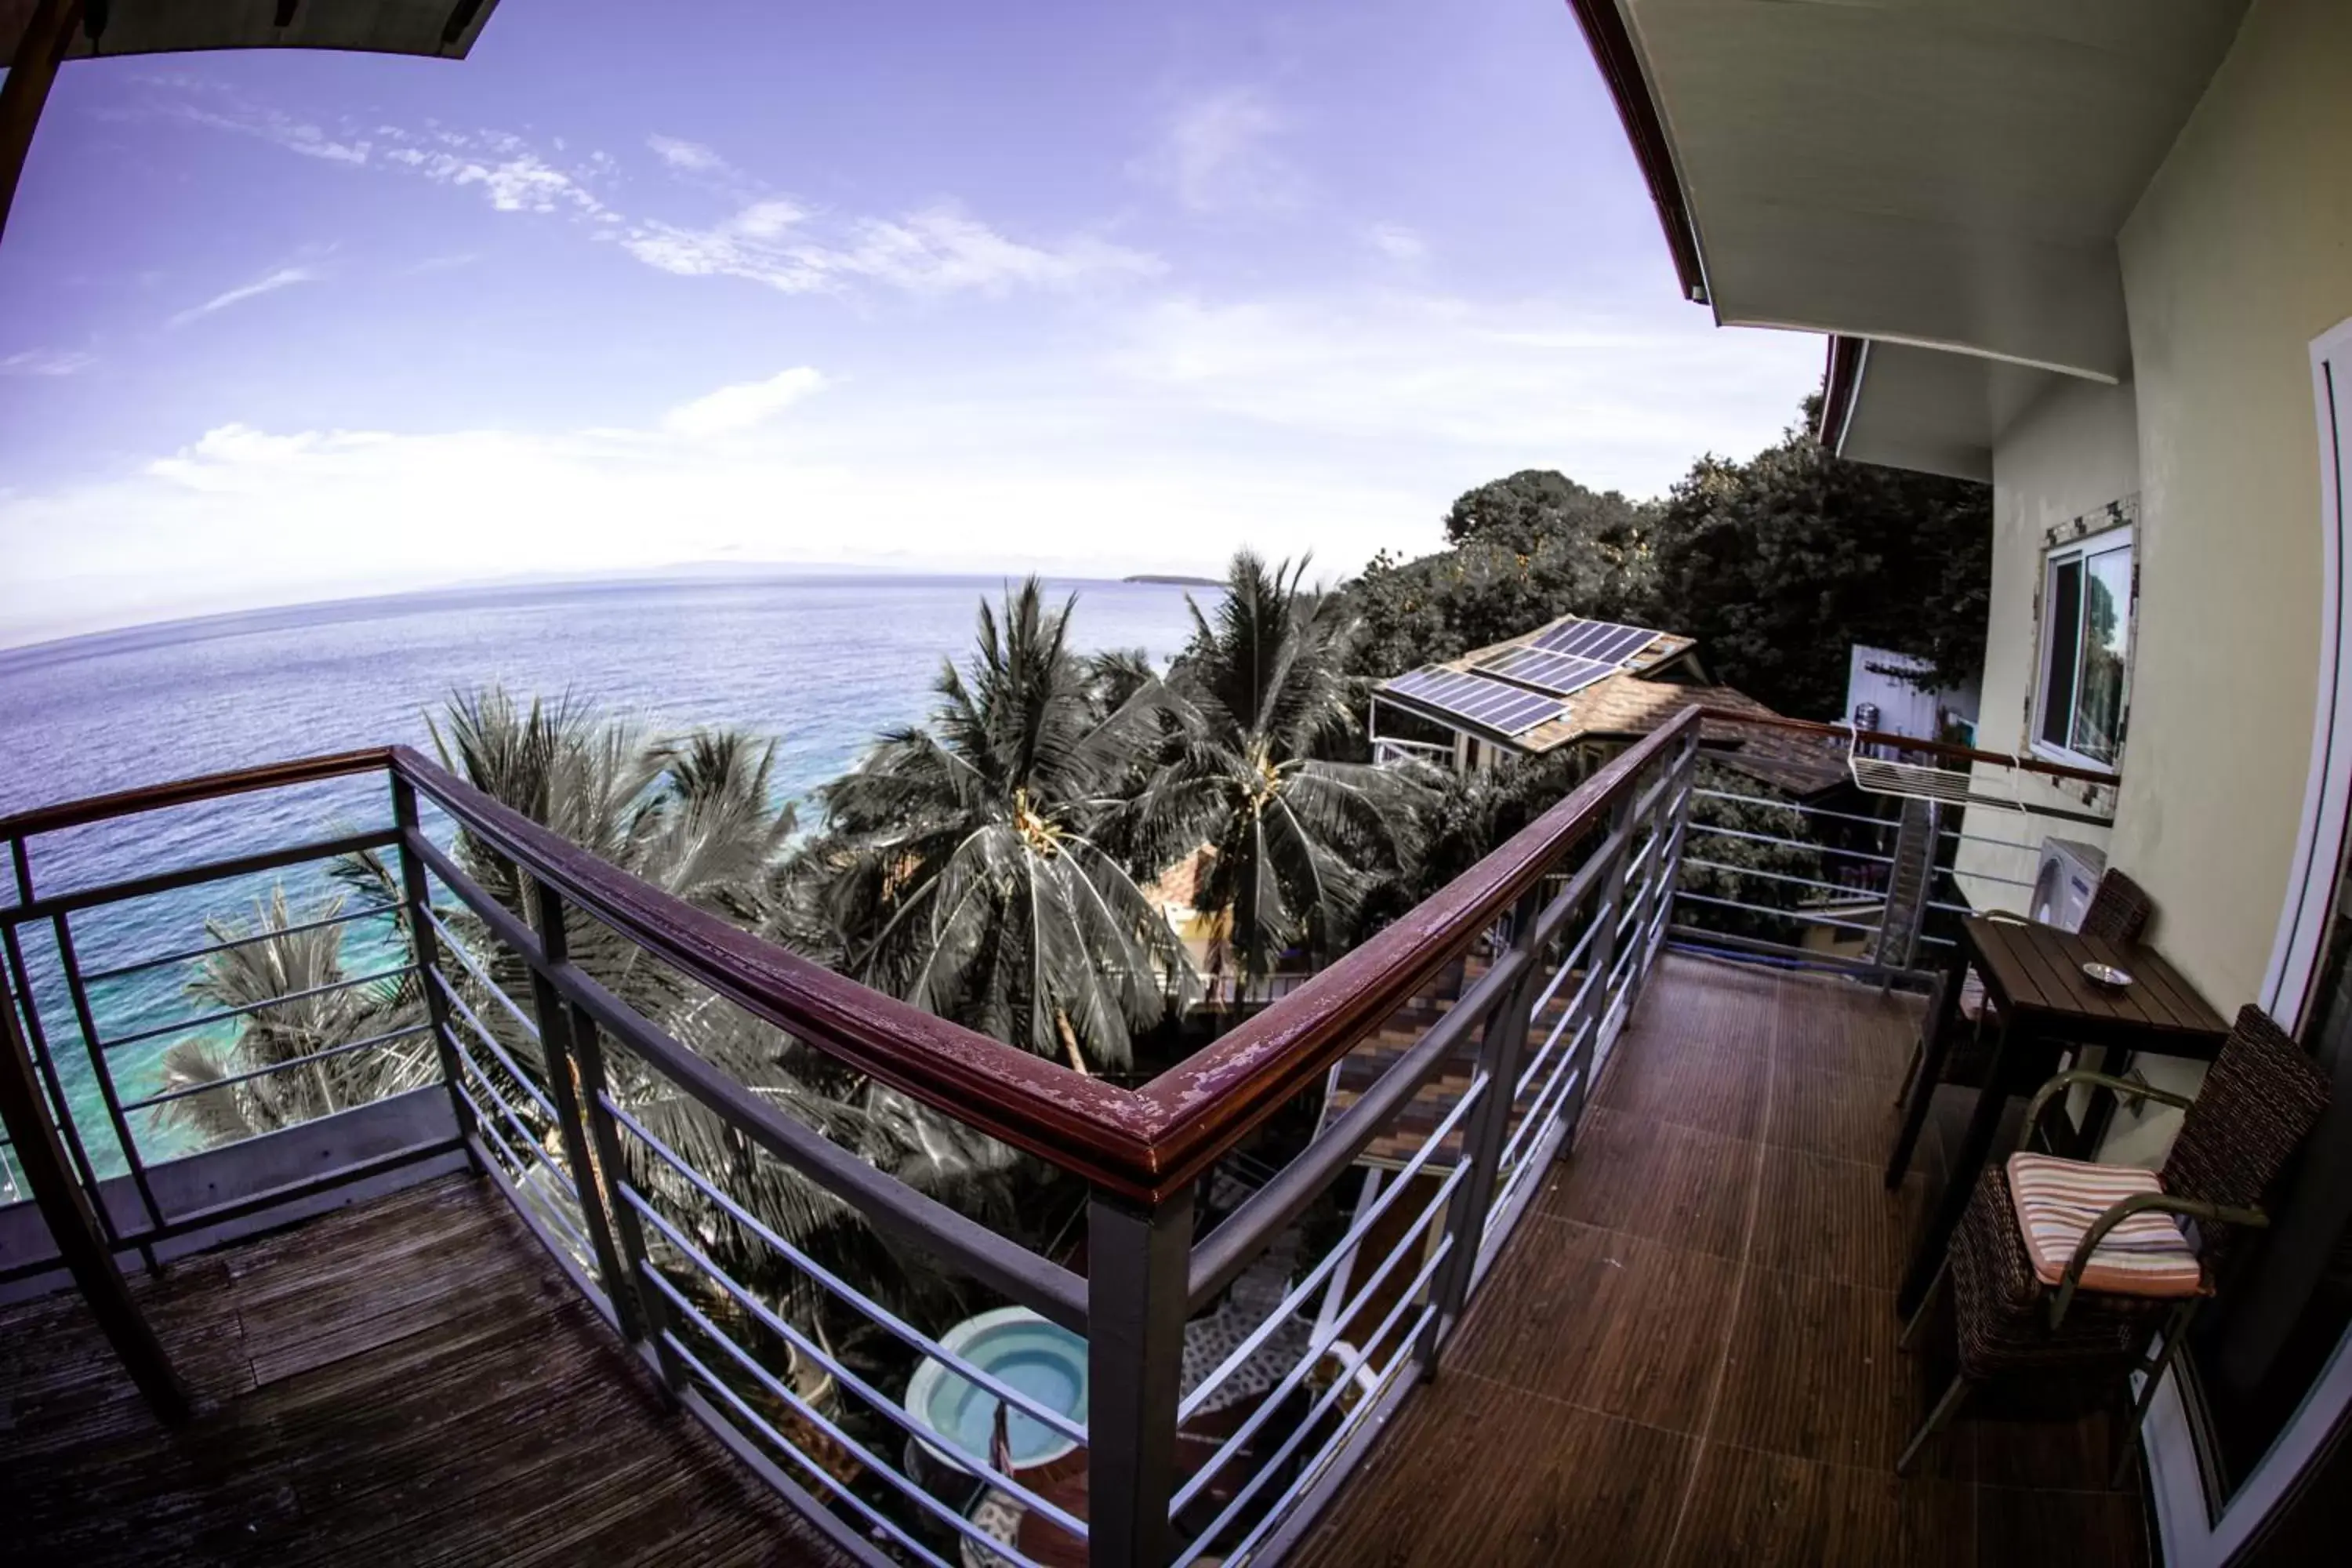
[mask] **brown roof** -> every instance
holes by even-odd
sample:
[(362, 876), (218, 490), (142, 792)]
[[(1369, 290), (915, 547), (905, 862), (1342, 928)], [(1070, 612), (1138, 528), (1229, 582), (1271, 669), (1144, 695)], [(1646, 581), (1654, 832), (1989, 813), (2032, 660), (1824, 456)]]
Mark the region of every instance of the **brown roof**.
[[(1617, 674), (1592, 684), (1568, 700), (1563, 716), (1523, 733), (1513, 743), (1533, 754), (1542, 754), (1566, 745), (1587, 742), (1632, 739), (1650, 733), (1691, 706), (1777, 718), (1768, 706), (1730, 687), (1683, 685)], [(1702, 739), (1722, 763), (1794, 795), (1812, 795), (1847, 778), (1843, 741), (1800, 731), (1710, 718), (1702, 727)]]

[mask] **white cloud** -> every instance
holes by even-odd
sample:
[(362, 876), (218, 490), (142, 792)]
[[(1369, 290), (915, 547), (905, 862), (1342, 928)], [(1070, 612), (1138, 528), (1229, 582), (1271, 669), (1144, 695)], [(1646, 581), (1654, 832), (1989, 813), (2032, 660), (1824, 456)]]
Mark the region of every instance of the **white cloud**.
[(244, 301), (289, 287), (320, 280), (323, 274), (307, 266), (279, 268), (252, 282), (223, 292), (196, 306), (179, 311), (169, 319), (169, 326), (181, 327), (203, 317)]
[(1367, 230), (1366, 240), (1372, 247), (1390, 259), (1406, 267), (1416, 266), (1427, 258), (1428, 246), (1423, 237), (1413, 229), (1397, 224), (1379, 224)]
[(1301, 201), (1306, 182), (1297, 167), (1268, 146), (1288, 125), (1263, 93), (1253, 88), (1233, 86), (1186, 103), (1169, 118), (1153, 150), (1129, 165), (1131, 173), (1168, 187), (1188, 209), (1203, 213), (1233, 209), (1286, 210)]
[(656, 134), (647, 137), (647, 146), (671, 167), (693, 173), (710, 174), (730, 172), (730, 166), (715, 151), (704, 144), (687, 140)]
[(1090, 308), (1102, 346), (952, 374), (862, 365), (857, 376), (826, 380), (807, 365), (663, 405), (620, 406), (566, 430), (270, 429), (227, 420), (171, 452), (117, 472), (0, 494), (0, 530), (12, 568), (0, 581), (0, 643), (182, 613), (530, 574), (626, 572), (702, 560), (850, 564), (939, 572), (1213, 570), (1242, 542), (1345, 574), (1378, 549), (1431, 550), (1444, 505), (1467, 487), (1523, 467), (1557, 468), (1592, 486), (1657, 495), (1706, 448), (1741, 456), (1774, 441), (1819, 376), (1818, 340), (1800, 334), (1720, 331), (1669, 297), (1626, 316), (1598, 316), (1555, 299), (1483, 306), (1422, 293), (1375, 292), (1338, 299), (1173, 300)]
[(661, 426), (667, 433), (691, 437), (709, 437), (740, 433), (752, 428), (823, 388), (825, 377), (812, 366), (791, 368), (765, 380), (726, 386), (675, 407), (663, 416)]
[(1118, 372), (1202, 410), (1307, 438), (1448, 450), (1465, 476), (1533, 465), (1560, 468), (1589, 484), (1657, 494), (1707, 445), (1743, 454), (1768, 444), (1794, 415), (1799, 398), (1818, 380), (1819, 340), (1802, 333), (1721, 332), (1670, 299), (1633, 317), (1597, 315), (1552, 300), (1484, 304), (1419, 293), (1378, 293), (1346, 299), (1297, 298), (1221, 303), (1182, 298), (1161, 300), (1135, 320), (1112, 353)]
[(0, 375), (54, 377), (70, 376), (97, 363), (96, 356), (86, 352), (43, 349), (24, 350), (0, 359)]
[(861, 218), (833, 225), (790, 199), (772, 197), (752, 202), (713, 226), (698, 229), (656, 222), (633, 227), (622, 242), (630, 254), (652, 267), (682, 276), (727, 276), (753, 280), (793, 294), (832, 291), (859, 281), (878, 282), (916, 293), (1003, 292), (1015, 287), (1063, 289), (1109, 278), (1151, 276), (1162, 268), (1156, 257), (1086, 237), (1051, 247), (1017, 241), (950, 205), (936, 206), (892, 219)]
[[(459, 132), (438, 131), (417, 142), (392, 147), (382, 154), (387, 163), (413, 170), (437, 183), (460, 187), (478, 187), (497, 211), (542, 213), (567, 211), (594, 219), (614, 216), (584, 182), (589, 176), (585, 168), (561, 169), (519, 138), (507, 132)], [(401, 133), (385, 127), (384, 134), (397, 137)]]

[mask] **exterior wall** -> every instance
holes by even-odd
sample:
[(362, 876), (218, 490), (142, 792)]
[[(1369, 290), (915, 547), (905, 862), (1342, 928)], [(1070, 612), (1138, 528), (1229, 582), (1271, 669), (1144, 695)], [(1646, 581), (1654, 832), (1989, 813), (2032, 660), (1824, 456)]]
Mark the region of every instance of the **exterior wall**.
[[(2036, 684), (2037, 614), (2045, 542), (2052, 532), (2137, 495), (2140, 480), (2135, 388), (2070, 379), (2057, 383), (2004, 434), (1994, 453), (1993, 552), (1986, 654), (1978, 719), (1978, 743), (1982, 749), (2024, 754), (2031, 752), (2030, 706)], [(2021, 850), (1986, 842), (1963, 842), (1956, 865), (1972, 907), (2024, 912), (2039, 862), (2032, 847), (2053, 834), (2105, 847), (2106, 833), (2093, 826), (1977, 806), (1966, 814), (1961, 831), (1974, 838), (2029, 846)], [(2026, 806), (2105, 810), (2113, 792), (1980, 765), (1977, 771), (1979, 793), (2018, 797)], [(2126, 771), (2137, 752), (2140, 721), (2136, 697), (2126, 744)]]
[[(1995, 560), (1979, 739), (1988, 749), (2027, 751), (2038, 637), (2036, 600), (2048, 531), (2137, 494), (2137, 588), (2129, 721), (2108, 857), (2148, 889), (2158, 909), (2151, 937), (2225, 1015), (2260, 992), (2281, 911), (2310, 757), (2320, 614), (2319, 473), (2308, 344), (2352, 311), (2352, 6), (2340, 0), (2258, 0), (2226, 60), (2118, 238), (2134, 349), (2134, 385), (2060, 384), (2007, 431), (1995, 450)], [(2168, 1149), (2177, 1116), (2120, 1117), (2102, 1157), (2155, 1164)], [(2020, 909), (2027, 890), (1963, 878), (1973, 903)], [(1962, 869), (2029, 877), (1998, 863), (2026, 857), (1965, 844)], [(2149, 1058), (2140, 1065), (2154, 1083), (2190, 1090), (2198, 1069)], [(2009, 837), (2019, 818), (1977, 810), (1966, 831)], [(2039, 786), (2028, 795), (2068, 805), (2063, 786)], [(2096, 829), (2050, 829), (2096, 842)]]
[(2308, 344), (2352, 311), (2352, 5), (2340, 0), (2257, 0), (2222, 67), (2119, 237), (2137, 381), (2143, 522), (2138, 545), (2141, 584), (2131, 726), (2112, 856), (2156, 897), (2162, 948), (2225, 1013), (2259, 993), (2280, 914), (2309, 762), (2320, 613), (2319, 473)]

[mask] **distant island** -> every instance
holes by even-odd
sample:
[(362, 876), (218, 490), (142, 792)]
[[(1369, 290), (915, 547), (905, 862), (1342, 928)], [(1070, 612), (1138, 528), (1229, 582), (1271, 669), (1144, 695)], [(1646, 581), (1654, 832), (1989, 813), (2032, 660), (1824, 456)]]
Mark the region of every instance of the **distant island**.
[(1192, 575), (1160, 574), (1143, 574), (1127, 576), (1121, 579), (1123, 584), (1137, 584), (1176, 585), (1195, 587), (1216, 588), (1225, 586), (1222, 579)]

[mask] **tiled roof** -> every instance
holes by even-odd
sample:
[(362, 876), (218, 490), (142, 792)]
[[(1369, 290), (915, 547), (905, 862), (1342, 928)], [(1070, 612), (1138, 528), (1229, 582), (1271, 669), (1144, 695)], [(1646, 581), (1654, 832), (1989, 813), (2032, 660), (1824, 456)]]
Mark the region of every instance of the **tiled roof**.
[[(1776, 718), (1771, 709), (1731, 687), (1685, 685), (1620, 675), (1604, 679), (1567, 700), (1563, 716), (1517, 737), (1517, 745), (1536, 755), (1580, 742), (1635, 737), (1652, 732), (1691, 706)], [(1847, 778), (1843, 742), (1800, 731), (1710, 718), (1702, 727), (1702, 738), (1723, 764), (1797, 795), (1812, 795)]]

